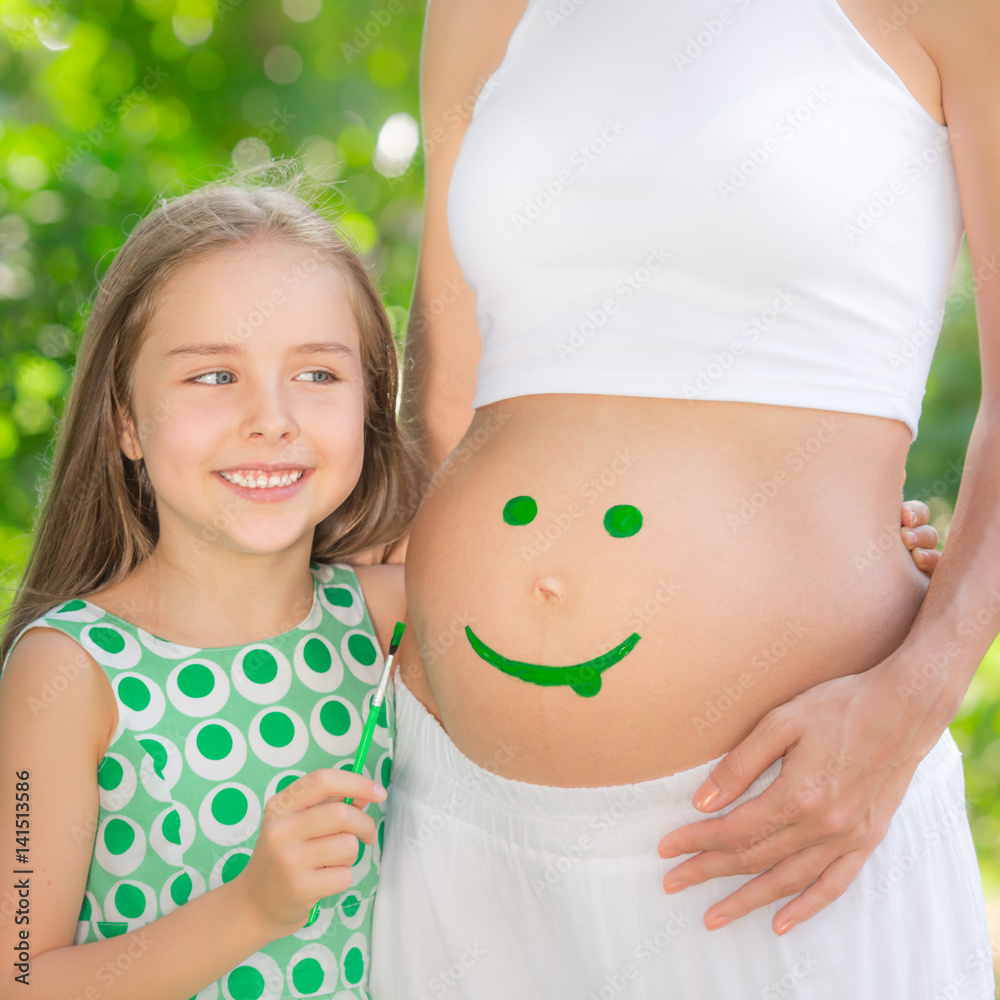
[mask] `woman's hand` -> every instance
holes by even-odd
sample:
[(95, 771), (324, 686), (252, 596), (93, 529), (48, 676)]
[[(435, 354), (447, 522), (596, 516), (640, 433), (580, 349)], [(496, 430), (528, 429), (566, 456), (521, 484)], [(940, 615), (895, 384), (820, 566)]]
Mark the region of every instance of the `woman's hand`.
[(938, 534), (935, 528), (929, 524), (929, 507), (919, 499), (902, 503), (901, 534), (904, 544), (910, 551), (915, 563), (919, 569), (931, 576), (938, 563), (941, 554), (936, 549), (938, 542)]
[[(715, 877), (763, 872), (711, 907), (703, 917), (709, 931), (785, 896), (799, 894), (775, 914), (771, 927), (779, 934), (810, 918), (844, 893), (884, 836), (919, 763), (933, 746), (925, 732), (917, 736), (920, 721), (908, 713), (884, 674), (875, 668), (820, 683), (767, 713), (750, 734), (718, 763), (692, 800), (697, 808), (714, 812), (735, 800), (775, 761), (783, 757), (780, 775), (760, 794), (720, 818), (708, 819), (673, 830), (658, 844), (661, 857), (695, 854), (669, 870), (663, 888), (676, 881), (694, 885)], [(705, 801), (715, 780), (719, 793)]]
[[(245, 904), (256, 912), (262, 925), (274, 932), (275, 937), (286, 936), (303, 927), (316, 900), (345, 891), (351, 885), (351, 868), (358, 856), (359, 842), (373, 844), (376, 831), (374, 820), (363, 811), (370, 802), (384, 800), (386, 791), (369, 778), (333, 767), (314, 771), (300, 777), (267, 800), (254, 849), (243, 871), (236, 878), (244, 891)], [(352, 805), (341, 800), (353, 796)]]

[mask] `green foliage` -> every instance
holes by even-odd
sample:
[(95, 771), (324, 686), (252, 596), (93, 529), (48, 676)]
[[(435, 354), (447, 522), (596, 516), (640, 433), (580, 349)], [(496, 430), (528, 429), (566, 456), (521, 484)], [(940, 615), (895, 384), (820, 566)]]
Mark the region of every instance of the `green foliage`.
[(318, 181), (331, 186), (327, 209), (337, 216), (376, 273), (397, 332), (401, 333), (412, 291), (422, 219), (423, 173), (420, 149), (408, 164), (375, 162), (378, 133), (392, 115), (408, 115), (414, 131), (418, 117), (418, 63), (424, 16), (424, 0), (337, 0), (123, 0), (0, 0), (0, 421), (0, 564), (7, 584), (15, 583), (27, 552), (36, 505), (82, 327), (98, 279), (136, 221), (162, 197), (181, 193), (235, 165), (250, 165), (270, 157), (299, 156)]
[[(163, 0), (0, 0), (0, 442), (0, 563), (7, 585), (16, 582), (28, 549), (35, 511), (85, 315), (98, 278), (132, 226), (156, 201), (216, 176), (224, 168), (273, 156), (300, 155), (319, 180), (333, 182), (341, 219), (377, 274), (397, 332), (402, 330), (411, 296), (422, 219), (423, 173), (419, 148), (406, 170), (377, 162), (378, 137), (394, 114), (418, 120), (418, 64), (424, 13), (424, 0)], [(928, 500), (940, 531), (946, 530), (957, 493), (959, 471), (979, 402), (979, 367), (975, 315), (967, 256), (963, 251), (924, 404), (919, 438), (908, 455), (906, 496)], [(995, 646), (983, 664), (954, 728), (963, 745), (976, 840), (986, 877), (1000, 885), (996, 854), (1000, 829), (1000, 657)]]

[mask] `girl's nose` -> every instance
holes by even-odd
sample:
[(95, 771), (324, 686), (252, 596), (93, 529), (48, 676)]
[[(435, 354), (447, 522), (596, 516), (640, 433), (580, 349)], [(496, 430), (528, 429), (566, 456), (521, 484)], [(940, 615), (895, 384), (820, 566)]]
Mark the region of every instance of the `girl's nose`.
[(297, 432), (297, 426), (287, 400), (283, 398), (280, 390), (262, 389), (253, 397), (245, 417), (244, 430), (248, 437), (262, 436), (268, 442), (279, 442), (283, 437), (293, 438)]
[(550, 604), (557, 606), (563, 604), (563, 587), (555, 577), (547, 576), (537, 578), (532, 585), (531, 593), (534, 602), (541, 605)]

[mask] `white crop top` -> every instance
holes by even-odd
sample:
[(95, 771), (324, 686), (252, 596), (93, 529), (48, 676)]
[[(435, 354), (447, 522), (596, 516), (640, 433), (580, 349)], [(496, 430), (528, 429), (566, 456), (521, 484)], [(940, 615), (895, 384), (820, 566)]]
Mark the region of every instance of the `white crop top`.
[(483, 342), (474, 407), (521, 395), (556, 392), (744, 401), (854, 412), (901, 420), (916, 439), (925, 386), (964, 229), (948, 129), (936, 122), (833, 0), (689, 0), (530, 0), (499, 67), (482, 86), (454, 168), (446, 205), (453, 250), (477, 301), (477, 319)]

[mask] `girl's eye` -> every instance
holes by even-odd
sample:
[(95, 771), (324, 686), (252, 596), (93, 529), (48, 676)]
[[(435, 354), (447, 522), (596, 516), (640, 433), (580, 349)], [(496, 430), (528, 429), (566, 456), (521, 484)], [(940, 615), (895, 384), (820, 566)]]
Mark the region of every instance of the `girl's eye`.
[[(233, 378), (233, 374), (225, 369), (216, 371), (205, 373), (190, 380), (191, 382), (198, 383), (203, 379), (213, 376), (219, 376), (218, 381), (201, 384), (213, 384), (217, 385), (232, 384)], [(313, 370), (302, 374), (314, 375), (313, 374), (325, 376), (325, 378), (318, 380), (311, 380), (319, 384), (327, 384), (331, 382), (335, 382), (340, 380), (334, 374), (325, 370)]]
[(192, 382), (200, 382), (201, 380), (210, 376), (220, 376), (225, 378), (217, 382), (206, 384), (230, 384), (232, 380), (232, 373), (224, 370), (208, 372), (189, 380)]

